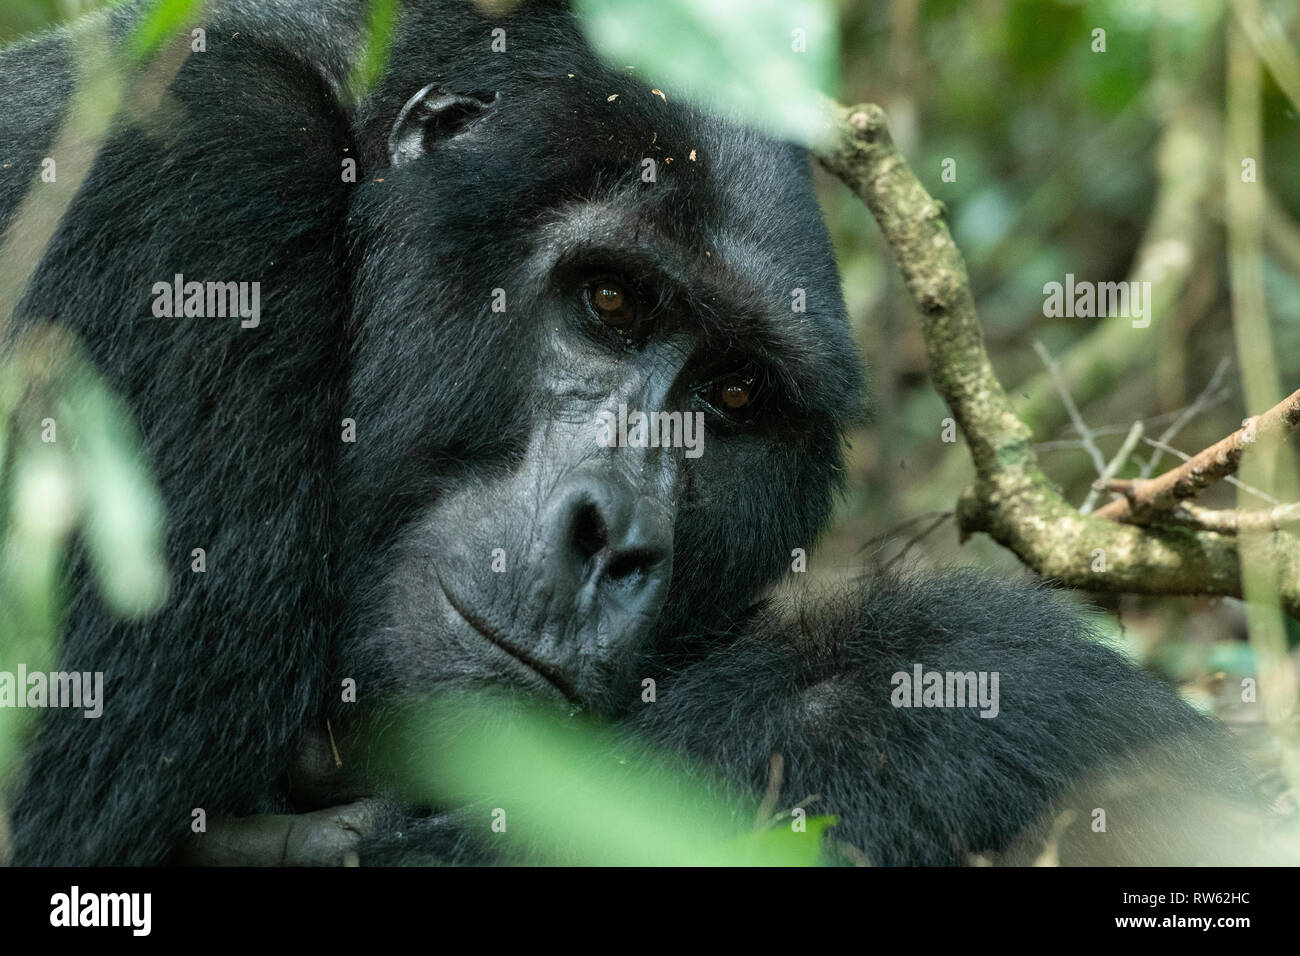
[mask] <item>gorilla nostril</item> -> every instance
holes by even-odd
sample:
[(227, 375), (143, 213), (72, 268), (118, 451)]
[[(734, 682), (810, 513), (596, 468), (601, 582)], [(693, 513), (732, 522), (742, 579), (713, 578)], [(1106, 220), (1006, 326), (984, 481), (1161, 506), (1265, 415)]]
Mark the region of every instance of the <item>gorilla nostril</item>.
[(586, 503), (578, 509), (574, 517), (571, 532), (571, 541), (581, 562), (586, 564), (608, 546), (608, 529), (597, 506), (591, 503)]
[(582, 591), (593, 593), (603, 587), (612, 587), (623, 602), (643, 593), (651, 600), (658, 589), (650, 587), (671, 570), (671, 525), (663, 521), (662, 509), (650, 499), (637, 496), (634, 489), (615, 479), (589, 479), (563, 493), (552, 528), (557, 536), (551, 540), (557, 558), (556, 571), (563, 583), (556, 583), (559, 598)]

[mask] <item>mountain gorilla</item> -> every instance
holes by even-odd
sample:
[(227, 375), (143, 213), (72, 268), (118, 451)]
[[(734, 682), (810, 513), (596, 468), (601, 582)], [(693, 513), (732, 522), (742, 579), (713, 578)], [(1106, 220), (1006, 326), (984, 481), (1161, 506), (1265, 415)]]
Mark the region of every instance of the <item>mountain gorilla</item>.
[[(46, 712), (10, 804), (15, 864), (145, 864), (203, 857), (204, 836), (189, 836), (195, 807), (214, 821), (300, 820), (380, 786), (355, 774), (341, 787), (304, 770), (323, 738), (355, 753), (357, 713), (436, 688), (504, 684), (614, 722), (651, 746), (707, 763), (734, 789), (761, 796), (773, 753), (784, 757), (783, 801), (817, 794), (814, 812), (837, 815), (836, 840), (877, 865), (1034, 859), (1051, 835), (1064, 862), (1249, 858), (1245, 842), (1214, 848), (1205, 833), (1250, 795), (1218, 732), (1164, 687), (1096, 643), (1065, 600), (1031, 583), (1002, 583), (974, 573), (866, 578), (829, 595), (776, 599), (771, 590), (826, 524), (843, 468), (843, 435), (862, 410), (862, 384), (833, 256), (801, 150), (698, 112), (597, 62), (562, 5), (544, 0), (492, 19), (459, 2), (406, 3), (382, 78), (359, 98), (347, 93), (366, 8), (359, 0), (225, 0), (205, 12), (206, 49), (185, 57), (156, 110), (139, 109), (133, 88), (19, 304), (17, 330), (51, 320), (73, 331), (133, 411), (168, 508), (169, 599), (163, 611), (140, 622), (115, 621), (101, 605), (80, 550), (70, 569), (62, 668), (105, 674), (104, 716)], [(0, 222), (9, 226), (56, 144), (77, 71), (72, 31), (12, 47), (0, 62)], [(370, 818), (361, 861), (496, 859), (487, 819), (463, 817), (449, 838), (445, 813), (392, 807)], [(984, 707), (900, 707), (900, 680), (922, 670), (999, 680)], [(131, 2), (76, 27), (80, 39), (121, 46), (140, 13)], [(212, 283), (243, 283), (245, 312), (214, 311)], [(211, 859), (263, 860), (261, 844), (232, 837)], [(271, 860), (300, 863), (281, 832)], [(358, 704), (339, 702), (346, 680), (357, 681)], [(658, 682), (654, 703), (640, 697), (645, 678)], [(180, 283), (174, 310), (158, 305)]]

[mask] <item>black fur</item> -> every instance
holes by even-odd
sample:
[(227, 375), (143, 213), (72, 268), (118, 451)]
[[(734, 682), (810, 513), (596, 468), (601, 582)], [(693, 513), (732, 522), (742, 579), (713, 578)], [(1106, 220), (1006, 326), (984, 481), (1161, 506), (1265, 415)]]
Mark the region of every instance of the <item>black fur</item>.
[[(1184, 865), (1212, 861), (1256, 862), (1264, 858), (1258, 821), (1233, 815), (1250, 806), (1252, 787), (1221, 730), (1183, 704), (1169, 687), (1135, 669), (1102, 644), (1064, 599), (1031, 582), (999, 582), (972, 571), (866, 580), (859, 591), (765, 611), (747, 635), (685, 670), (637, 722), (653, 736), (724, 769), (754, 793), (767, 781), (769, 754), (784, 755), (783, 807), (812, 793), (820, 797), (806, 811), (838, 815), (834, 837), (862, 851), (874, 865), (969, 863), (977, 855), (1015, 864), (1035, 861), (1063, 812), (1073, 811), (1072, 823), (1054, 834), (1063, 863)], [(889, 707), (893, 674), (910, 673), (918, 662), (927, 672), (993, 671), (1000, 675), (998, 715), (983, 719), (977, 709)], [(1106, 832), (1091, 831), (1095, 807), (1107, 812)]]
[[(172, 594), (162, 614), (135, 625), (111, 620), (76, 566), (64, 653), (67, 668), (105, 672), (108, 707), (99, 721), (51, 711), (31, 751), (13, 814), (15, 862), (141, 864), (169, 859), (199, 806), (212, 818), (313, 809), (292, 787), (291, 767), (329, 715), (347, 733), (338, 680), (355, 677), (368, 701), (448, 682), (484, 683), (516, 672), (453, 625), (429, 566), (469, 581), (468, 565), (541, 512), (575, 460), (536, 440), (634, 386), (670, 407), (694, 409), (689, 387), (716, 357), (743, 356), (767, 369), (773, 395), (759, 425), (733, 428), (710, 420), (710, 452), (695, 461), (656, 459), (644, 469), (671, 521), (671, 582), (655, 612), (617, 621), (627, 643), (560, 676), (572, 700), (716, 765), (739, 788), (761, 793), (771, 751), (785, 754), (789, 789), (816, 793), (843, 820), (837, 837), (879, 863), (951, 863), (983, 851), (1028, 856), (1051, 814), (1096, 773), (1111, 778), (1143, 753), (1188, 755), (1172, 780), (1202, 780), (1222, 765), (1217, 734), (1163, 687), (1091, 642), (1066, 603), (1040, 590), (967, 575), (866, 583), (851, 593), (780, 611), (756, 603), (826, 523), (842, 469), (842, 435), (861, 407), (861, 369), (847, 330), (834, 262), (801, 152), (667, 101), (593, 59), (560, 4), (538, 3), (498, 23), (451, 1), (408, 3), (383, 80), (356, 104), (344, 89), (364, 5), (350, 0), (230, 0), (207, 16), (208, 52), (187, 58), (155, 123), (120, 117), (18, 311), (23, 322), (53, 318), (81, 335), (100, 371), (131, 403), (167, 502)], [(10, 48), (0, 59), (0, 224), (8, 224), (52, 143), (70, 85), (66, 33)], [(594, 343), (562, 303), (572, 276), (597, 266), (668, 278), (653, 344), (620, 352)], [(892, 709), (889, 676), (918, 662), (930, 669), (1001, 671), (1004, 699), (998, 720), (962, 711)], [(431, 83), (485, 104), (483, 117), (408, 165), (389, 166), (388, 131), (410, 95)], [(230, 319), (154, 319), (149, 290), (178, 272), (194, 279), (261, 282), (263, 323), (247, 331)], [(537, 606), (542, 649), (562, 656), (567, 633), (532, 574), (476, 577), (469, 590), (489, 627), (528, 631)], [(478, 859), (483, 846), (435, 817), (372, 841), (367, 861), (405, 859), (413, 848), (450, 860)], [(130, 3), (90, 25), (91, 35), (121, 37), (137, 11)], [(640, 706), (635, 689), (646, 674), (663, 681), (658, 704)], [(533, 572), (547, 570), (526, 531), (514, 551)], [(1138, 860), (1168, 859), (1164, 841), (1136, 841)], [(660, 183), (639, 181), (641, 157), (660, 159)], [(505, 25), (509, 52), (489, 53), (490, 30)], [(807, 289), (808, 312), (790, 313), (791, 289)], [(193, 547), (207, 549), (207, 573), (189, 571)], [(356, 185), (339, 177), (346, 157), (361, 163)], [(358, 442), (339, 442), (342, 419), (357, 421)], [(493, 289), (508, 290), (509, 311), (490, 311)]]

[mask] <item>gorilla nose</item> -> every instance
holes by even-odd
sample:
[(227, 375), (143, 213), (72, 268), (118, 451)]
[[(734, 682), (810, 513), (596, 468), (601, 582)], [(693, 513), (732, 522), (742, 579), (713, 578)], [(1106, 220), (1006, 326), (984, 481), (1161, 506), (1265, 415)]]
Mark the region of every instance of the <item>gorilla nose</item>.
[(666, 508), (654, 499), (638, 494), (629, 482), (614, 476), (584, 476), (573, 481), (562, 492), (560, 505), (552, 511), (548, 532), (551, 558), (560, 565), (552, 576), (553, 598), (572, 598), (580, 613), (598, 614), (603, 632), (612, 627), (617, 631), (636, 630), (657, 616), (672, 570), (672, 517)]

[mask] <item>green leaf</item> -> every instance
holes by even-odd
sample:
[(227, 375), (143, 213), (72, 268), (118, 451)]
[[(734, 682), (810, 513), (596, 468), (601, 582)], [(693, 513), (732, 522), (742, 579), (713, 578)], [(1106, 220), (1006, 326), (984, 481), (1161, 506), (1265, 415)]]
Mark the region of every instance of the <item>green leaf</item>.
[(161, 558), (163, 550), (164, 507), (141, 453), (139, 439), (128, 409), (104, 385), (91, 368), (84, 366), (66, 382), (60, 417), (68, 424), (63, 435), (74, 443), (74, 455), (86, 509), (84, 535), (104, 600), (120, 616), (131, 618), (156, 612), (166, 598), (168, 587), (167, 572)]
[(388, 59), (396, 21), (400, 12), (400, 0), (372, 0), (362, 50), (355, 63), (347, 83), (349, 93), (355, 98), (360, 98), (382, 75)]
[(168, 39), (193, 27), (205, 4), (205, 0), (156, 0), (151, 9), (141, 18), (130, 39), (129, 48), (133, 59), (140, 61), (147, 59), (159, 50)]
[[(802, 866), (815, 864), (821, 854), (821, 833), (835, 821), (829, 817), (808, 818), (804, 833), (785, 824), (762, 832), (748, 832), (757, 807), (736, 797), (704, 771), (654, 753), (612, 731), (576, 718), (564, 721), (525, 702), (497, 694), (456, 694), (441, 696), (386, 725), (380, 751), (384, 765), (408, 798), (442, 807), (460, 807), (473, 823), (481, 823), (480, 840), (504, 840), (530, 859), (550, 863), (604, 865)], [(506, 823), (503, 833), (491, 830), (495, 813)]]
[(804, 831), (797, 831), (786, 821), (767, 829), (743, 835), (730, 843), (729, 849), (734, 849), (751, 865), (816, 866), (822, 857), (822, 841), (826, 830), (837, 824), (838, 818), (831, 814), (806, 818)]
[(832, 5), (822, 0), (576, 0), (575, 5), (586, 34), (595, 49), (614, 67), (633, 66), (644, 81), (661, 90), (670, 101), (674, 96), (779, 136), (810, 144), (828, 134), (818, 94), (834, 95), (837, 86), (839, 35)]

